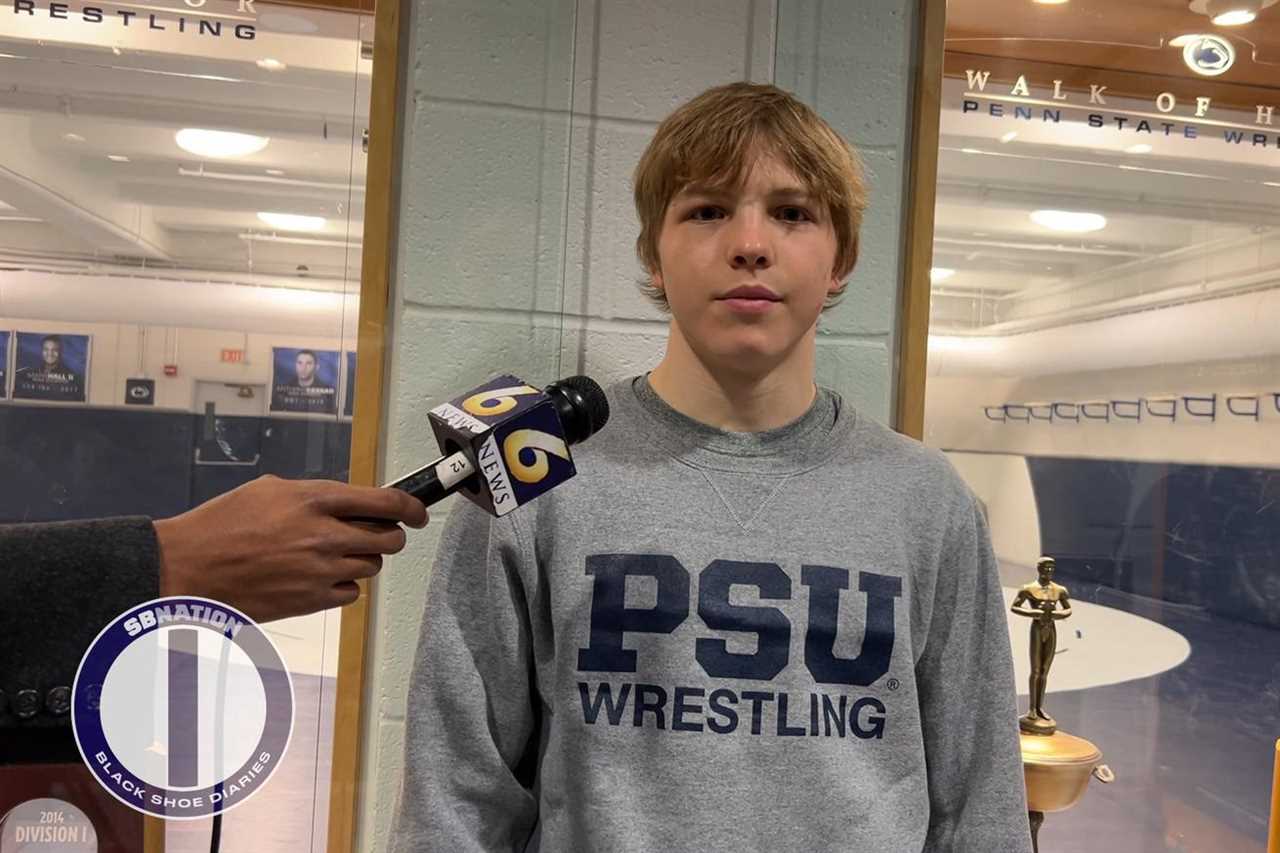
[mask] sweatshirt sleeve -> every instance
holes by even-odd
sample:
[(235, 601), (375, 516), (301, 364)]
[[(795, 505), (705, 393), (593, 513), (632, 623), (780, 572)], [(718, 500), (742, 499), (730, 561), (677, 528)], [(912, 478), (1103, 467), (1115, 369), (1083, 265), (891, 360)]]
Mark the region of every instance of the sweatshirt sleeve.
[(138, 515), (115, 519), (0, 525), (0, 763), (79, 762), (79, 754), (70, 734), (70, 695), (81, 657), (106, 624), (125, 611), (160, 595), (160, 554), (151, 520)]
[(159, 554), (152, 522), (143, 516), (107, 519), (0, 526), (0, 697), (0, 726), (0, 730), (12, 726), (27, 729), (69, 726), (67, 697), (83, 654), (100, 631), (119, 614), (159, 595)]
[(408, 696), (403, 781), (394, 821), (392, 850), (398, 853), (522, 851), (537, 821), (537, 801), (527, 767), (536, 754), (538, 732), (528, 611), (521, 568), (532, 564), (511, 516), (496, 519), (460, 498), (447, 519), (437, 553)]
[(1030, 853), (1031, 847), (1020, 751), (1012, 660), (1002, 590), (985, 520), (971, 495), (953, 522), (942, 549), (925, 649), (917, 665), (931, 814), (925, 850), (958, 853)]

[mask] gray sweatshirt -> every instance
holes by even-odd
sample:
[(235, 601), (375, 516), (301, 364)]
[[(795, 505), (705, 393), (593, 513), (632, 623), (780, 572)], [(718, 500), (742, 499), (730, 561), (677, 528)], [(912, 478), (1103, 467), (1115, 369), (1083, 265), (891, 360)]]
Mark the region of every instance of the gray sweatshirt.
[(722, 432), (673, 411), (640, 377), (611, 387), (612, 419), (602, 432), (574, 451), (579, 476), (499, 520), (458, 499), (442, 533), (408, 699), (404, 779), (393, 830), (394, 851), (565, 851), (813, 851), (1025, 853), (1030, 847), (1017, 732), (1013, 672), (1001, 591), (985, 524), (974, 498), (943, 456), (866, 419), (825, 389), (801, 419), (773, 431), (749, 434)]

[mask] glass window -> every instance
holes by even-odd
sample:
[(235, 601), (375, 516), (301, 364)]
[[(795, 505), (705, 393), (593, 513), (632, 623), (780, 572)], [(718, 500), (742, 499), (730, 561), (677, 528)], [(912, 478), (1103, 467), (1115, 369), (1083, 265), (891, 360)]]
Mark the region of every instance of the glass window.
[[(153, 4), (17, 0), (0, 11), (0, 440), (0, 523), (141, 514), (171, 516), (263, 474), (346, 480), (351, 428), (373, 27), (372, 4), (334, 3), (331, 8), (247, 0), (183, 0)], [(329, 613), (264, 625), (293, 675), (295, 722), (290, 747), (269, 788), (225, 817), (223, 850), (324, 850), (338, 617)], [(209, 820), (167, 823), (168, 850), (208, 849)], [(124, 849), (142, 849), (130, 828), (112, 839)], [(9, 779), (38, 787), (46, 778), (32, 770)], [(104, 845), (115, 830), (96, 820)]]
[[(925, 440), (948, 454), (986, 506), (1007, 595), (1037, 578), (1036, 560), (1050, 555), (1075, 607), (1060, 624), (1044, 709), (1063, 730), (1096, 743), (1117, 779), (1107, 787), (1095, 783), (1073, 809), (1047, 817), (1041, 837), (1045, 850), (1262, 850), (1266, 837), (1274, 741), (1280, 734), (1280, 476), (1280, 408), (1276, 221), (1280, 206), (1280, 10), (1271, 2), (1109, 3), (1098, 0), (951, 0), (948, 5), (932, 284)], [(1027, 620), (1009, 616), (1022, 703), (1027, 708), (1030, 676)]]

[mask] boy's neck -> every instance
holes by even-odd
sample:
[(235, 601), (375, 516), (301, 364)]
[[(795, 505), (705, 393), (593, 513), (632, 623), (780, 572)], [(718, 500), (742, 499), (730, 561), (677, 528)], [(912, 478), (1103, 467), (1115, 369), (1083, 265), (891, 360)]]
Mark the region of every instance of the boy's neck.
[(800, 418), (812, 406), (817, 394), (814, 378), (814, 343), (810, 340), (801, 342), (795, 353), (773, 368), (761, 372), (731, 371), (715, 368), (705, 363), (687, 346), (673, 325), (665, 357), (648, 377), (651, 388), (673, 409), (697, 421), (723, 430), (737, 432), (759, 432), (782, 427)]

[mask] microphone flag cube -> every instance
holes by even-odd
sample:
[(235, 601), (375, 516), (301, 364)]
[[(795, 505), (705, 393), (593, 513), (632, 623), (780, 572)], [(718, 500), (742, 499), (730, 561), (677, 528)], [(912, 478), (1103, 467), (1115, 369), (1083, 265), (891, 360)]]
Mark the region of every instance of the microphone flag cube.
[(461, 485), (460, 493), (493, 515), (502, 516), (576, 475), (564, 427), (552, 398), (543, 391), (512, 375), (501, 375), (464, 394), (433, 408), (428, 416), (440, 450), (447, 455), (462, 451), (477, 471)]

